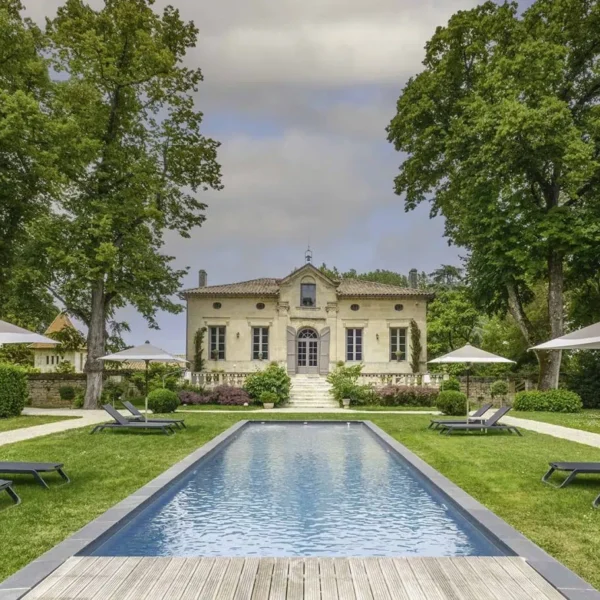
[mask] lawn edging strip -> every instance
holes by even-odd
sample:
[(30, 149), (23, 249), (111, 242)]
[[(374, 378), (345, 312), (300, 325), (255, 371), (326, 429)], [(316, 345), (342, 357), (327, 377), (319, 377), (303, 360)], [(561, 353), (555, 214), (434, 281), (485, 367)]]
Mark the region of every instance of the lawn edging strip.
[[(111, 535), (142, 510), (158, 496), (197, 466), (199, 461), (228, 442), (233, 440), (240, 429), (255, 421), (241, 420), (184, 458), (44, 554), (24, 567), (0, 584), (0, 600), (17, 600), (23, 597), (69, 558), (99, 546)], [(392, 449), (416, 472), (442, 493), (485, 533), (494, 538), (511, 553), (526, 560), (529, 565), (569, 600), (600, 600), (600, 593), (585, 581), (488, 509), (372, 422), (363, 420), (348, 420), (367, 427), (379, 441)], [(302, 421), (269, 420), (265, 423), (294, 423), (302, 426)], [(319, 424), (330, 423), (340, 424), (340, 421), (318, 420)]]
[(413, 468), (450, 499), (456, 505), (475, 523), (482, 529), (490, 533), (517, 556), (525, 559), (529, 565), (569, 600), (600, 600), (600, 593), (590, 584), (577, 575), (507, 523), (427, 463), (372, 422), (364, 421), (365, 425), (395, 451)]

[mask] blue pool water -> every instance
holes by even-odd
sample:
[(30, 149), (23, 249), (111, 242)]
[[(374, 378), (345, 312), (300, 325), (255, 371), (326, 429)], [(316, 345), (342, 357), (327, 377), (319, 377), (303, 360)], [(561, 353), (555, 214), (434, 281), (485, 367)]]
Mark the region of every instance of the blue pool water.
[(252, 424), (241, 429), (236, 439), (199, 463), (197, 467), (91, 553), (98, 556), (487, 556), (505, 554), (422, 478), (411, 470), (398, 455), (361, 424)]

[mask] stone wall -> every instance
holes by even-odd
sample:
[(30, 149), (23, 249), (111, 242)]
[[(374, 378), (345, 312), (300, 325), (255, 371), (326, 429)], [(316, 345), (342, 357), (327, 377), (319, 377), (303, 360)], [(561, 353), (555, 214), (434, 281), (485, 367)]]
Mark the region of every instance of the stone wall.
[[(488, 402), (492, 401), (490, 390), (492, 383), (502, 378), (494, 377), (475, 377), (471, 376), (469, 383), (469, 397), (472, 401), (481, 399)], [(508, 401), (511, 405), (516, 392), (524, 389), (535, 389), (535, 384), (532, 380), (526, 379), (514, 379), (508, 378)], [(467, 393), (467, 377), (458, 377), (461, 385), (461, 391)], [(496, 404), (499, 404), (499, 399), (496, 399)]]
[(28, 392), (30, 405), (34, 407), (47, 408), (71, 408), (72, 401), (64, 401), (60, 399), (59, 389), (64, 386), (72, 386), (76, 391), (85, 389), (86, 385), (86, 374), (32, 374), (28, 376)]

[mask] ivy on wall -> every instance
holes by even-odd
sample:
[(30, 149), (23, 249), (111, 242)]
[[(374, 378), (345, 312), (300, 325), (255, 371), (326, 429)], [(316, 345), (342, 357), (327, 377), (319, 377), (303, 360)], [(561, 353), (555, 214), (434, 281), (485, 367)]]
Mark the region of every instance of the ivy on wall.
[(421, 332), (415, 320), (413, 319), (410, 324), (411, 346), (411, 357), (410, 361), (412, 372), (416, 374), (420, 369), (420, 359), (422, 350), (421, 337)]
[(194, 337), (194, 372), (200, 372), (204, 370), (205, 361), (203, 357), (203, 353), (204, 339), (207, 329), (206, 327), (202, 327), (197, 330)]

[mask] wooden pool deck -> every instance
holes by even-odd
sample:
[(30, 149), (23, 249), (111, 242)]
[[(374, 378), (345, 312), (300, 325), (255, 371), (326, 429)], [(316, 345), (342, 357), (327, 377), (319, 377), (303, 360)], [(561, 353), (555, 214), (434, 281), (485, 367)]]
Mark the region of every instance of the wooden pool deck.
[(377, 600), (556, 600), (565, 598), (522, 559), (513, 557), (401, 558), (202, 558), (74, 557), (66, 562), (24, 597), (28, 600), (72, 599), (107, 600)]

